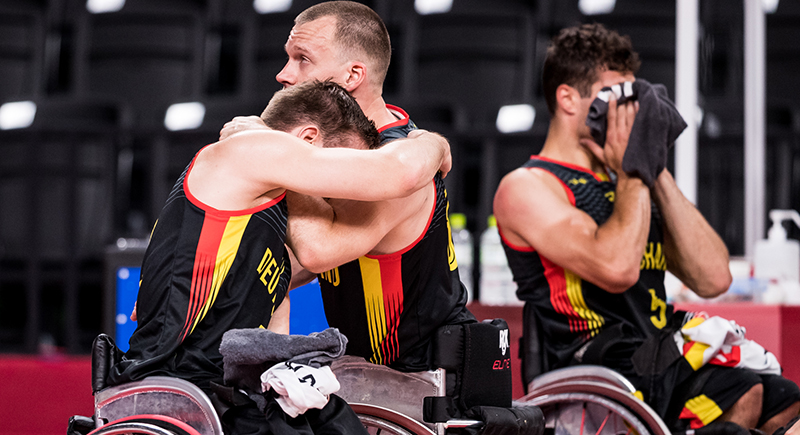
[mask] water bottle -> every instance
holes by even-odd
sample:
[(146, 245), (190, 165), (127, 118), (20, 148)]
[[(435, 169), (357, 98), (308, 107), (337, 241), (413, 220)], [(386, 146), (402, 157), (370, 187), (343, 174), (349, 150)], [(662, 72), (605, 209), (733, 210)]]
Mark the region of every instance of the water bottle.
[(473, 297), (473, 247), (471, 234), (466, 227), (466, 216), (461, 213), (452, 213), (450, 216), (451, 232), (456, 260), (458, 265), (459, 275), (461, 281), (464, 285), (468, 293), (468, 301), (472, 301)]
[(508, 264), (497, 227), (495, 218), (492, 214), (488, 219), (488, 228), (481, 234), (480, 245), (480, 303), (488, 305), (520, 305), (521, 303), (516, 297), (516, 285), (513, 280), (513, 276)]
[(772, 225), (768, 232), (768, 239), (757, 241), (755, 248), (754, 263), (754, 277), (766, 281), (767, 287), (761, 298), (761, 302), (778, 304), (783, 303), (795, 305), (800, 304), (800, 242), (787, 238), (787, 234), (782, 225), (783, 220), (792, 220), (800, 228), (800, 214), (793, 210), (771, 210), (769, 216), (772, 221)]

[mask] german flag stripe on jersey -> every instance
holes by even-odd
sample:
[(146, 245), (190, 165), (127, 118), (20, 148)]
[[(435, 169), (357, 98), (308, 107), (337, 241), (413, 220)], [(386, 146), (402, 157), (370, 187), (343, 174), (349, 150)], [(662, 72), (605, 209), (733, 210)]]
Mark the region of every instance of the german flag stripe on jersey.
[(475, 319), (465, 308), (467, 293), (459, 279), (458, 270), (449, 254), (451, 238), (447, 220), (447, 198), (444, 182), (437, 175), (432, 181), (431, 188), (435, 196), (426, 225), (415, 240), (399, 250), (387, 253), (368, 254), (318, 276), (326, 317), (330, 326), (335, 327), (348, 338), (347, 354), (362, 357), (368, 361), (408, 372), (428, 370), (433, 368), (431, 346), (435, 331), (442, 325), (471, 322)]
[(679, 416), (680, 419), (690, 419), (690, 428), (694, 429), (698, 429), (710, 423), (720, 416), (723, 412), (716, 402), (705, 395), (704, 393), (685, 402), (685, 405)]
[(587, 338), (597, 334), (605, 322), (603, 317), (589, 308), (585, 301), (581, 286), (582, 280), (573, 273), (557, 265), (544, 257), (540, 257), (545, 270), (545, 276), (550, 286), (550, 301), (557, 312), (567, 317), (571, 333), (587, 333)]
[(243, 233), (252, 215), (231, 216), (225, 219), (207, 214), (204, 218), (197, 246), (190, 289), (188, 309), (185, 323), (179, 340), (183, 341), (204, 317), (214, 302), (225, 278), (230, 269), (240, 245)]
[(399, 346), (397, 334), (400, 317), (403, 309), (403, 292), (401, 274), (401, 264), (399, 257), (388, 257), (381, 259), (366, 257), (362, 257), (358, 259), (361, 268), (368, 327), (372, 349), (371, 362), (378, 364), (388, 364), (399, 356)]
[[(127, 361), (135, 361), (108, 376), (112, 386), (157, 374), (178, 377), (205, 388), (211, 380), (219, 378), (222, 368), (219, 349), (223, 334), (230, 329), (256, 328), (269, 325), (275, 307), (281, 304), (288, 290), (291, 268), (285, 244), (288, 209), (284, 193), (267, 202), (248, 209), (230, 210), (217, 209), (195, 198), (188, 187), (187, 179), (193, 165), (193, 159), (174, 185), (160, 213), (144, 257), (138, 299), (139, 323), (130, 340), (130, 348), (126, 354)], [(270, 266), (263, 266), (267, 258)]]

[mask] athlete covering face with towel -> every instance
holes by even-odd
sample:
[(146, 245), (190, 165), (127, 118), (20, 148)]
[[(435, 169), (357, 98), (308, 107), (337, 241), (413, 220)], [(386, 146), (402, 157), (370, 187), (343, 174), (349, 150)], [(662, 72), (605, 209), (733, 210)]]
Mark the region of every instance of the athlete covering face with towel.
[[(664, 273), (668, 269), (701, 297), (710, 298), (725, 292), (731, 283), (727, 248), (696, 208), (683, 196), (666, 167), (666, 150), (672, 129), (664, 127), (673, 117), (652, 115), (667, 107), (656, 95), (650, 100), (630, 101), (620, 105), (613, 93), (607, 96), (607, 128), (603, 148), (593, 139), (590, 112), (600, 89), (633, 81), (640, 63), (629, 39), (596, 24), (565, 29), (554, 38), (547, 52), (542, 81), (551, 119), (547, 138), (540, 153), (502, 179), (494, 198), (494, 212), (518, 290), (518, 297), (525, 301), (525, 322), (539, 322), (545, 363), (551, 369), (578, 363), (603, 364), (627, 376), (674, 431), (697, 429), (716, 421), (732, 421), (746, 428), (759, 428), (770, 434), (799, 412), (797, 385), (777, 375), (759, 375), (749, 370), (706, 365), (696, 367), (672, 348), (676, 357), (668, 368), (652, 363), (658, 351), (676, 347), (670, 334), (680, 329), (685, 318), (665, 302)], [(655, 131), (638, 128), (650, 124), (666, 132), (660, 141), (651, 138), (639, 143)]]

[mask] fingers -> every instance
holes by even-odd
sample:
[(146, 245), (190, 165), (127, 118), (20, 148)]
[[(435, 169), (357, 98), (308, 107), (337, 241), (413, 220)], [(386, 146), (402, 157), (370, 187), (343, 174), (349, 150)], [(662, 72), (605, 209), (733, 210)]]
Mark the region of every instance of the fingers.
[(443, 160), (442, 164), (439, 170), (440, 173), (442, 178), (445, 179), (452, 167), (452, 155), (448, 152)]
[[(608, 124), (605, 147), (603, 148), (606, 165), (619, 174), (621, 170), (621, 166), (624, 155), (627, 148), (630, 135), (639, 106), (637, 101), (629, 101), (620, 105), (614, 94), (609, 97), (609, 108), (607, 116), (607, 122)], [(588, 148), (596, 155), (595, 149), (591, 147)]]
[(219, 139), (220, 141), (230, 136), (234, 133), (235, 133), (235, 127), (232, 123), (232, 121), (230, 121), (225, 124), (224, 125), (220, 132)]
[(638, 102), (630, 102), (630, 101), (623, 105), (623, 107), (625, 114), (625, 130), (629, 132), (632, 128), (637, 111), (637, 106)]
[(130, 316), (130, 320), (133, 321), (137, 321), (137, 311), (136, 302)]
[(425, 133), (432, 134), (442, 144), (443, 148), (443, 152), (442, 161), (439, 171), (442, 177), (444, 179), (452, 168), (452, 157), (449, 142), (443, 136), (425, 131), (419, 134)]
[(260, 129), (267, 128), (262, 119), (257, 116), (238, 116), (224, 124), (224, 125), (220, 132), (220, 141), (236, 133), (247, 130), (254, 129)]
[(609, 100), (608, 104), (607, 121), (608, 129), (606, 130), (610, 133), (611, 129), (616, 127), (618, 114), (617, 111), (617, 100), (616, 95), (612, 92), (610, 92)]

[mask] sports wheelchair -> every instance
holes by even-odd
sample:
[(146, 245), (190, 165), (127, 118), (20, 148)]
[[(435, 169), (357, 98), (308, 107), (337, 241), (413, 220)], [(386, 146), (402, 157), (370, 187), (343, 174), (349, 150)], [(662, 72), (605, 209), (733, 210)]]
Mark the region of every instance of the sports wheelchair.
[[(633, 395), (634, 390), (630, 383), (617, 373), (602, 367), (582, 366), (557, 370), (537, 376), (530, 385), (528, 394), (513, 403), (514, 407), (537, 406), (543, 411), (545, 423), (544, 435), (580, 435), (592, 433), (599, 435), (669, 435), (669, 431), (653, 410)], [(105, 387), (104, 377), (108, 367), (98, 358), (93, 358), (93, 389), (95, 396), (95, 413), (93, 419), (72, 417), (68, 434), (89, 432), (93, 435), (113, 435), (127, 433), (154, 435), (222, 435), (222, 425), (208, 397), (191, 383), (176, 378), (154, 377), (114, 387)], [(453, 375), (444, 369), (413, 373), (398, 372), (385, 366), (374, 365), (356, 357), (343, 357), (333, 362), (332, 367), (342, 387), (337, 394), (348, 402), (370, 434), (441, 435), (464, 428), (478, 428), (484, 423), (479, 420), (459, 418), (431, 419), (424, 411), (432, 398), (446, 398)]]
[(634, 395), (636, 389), (624, 376), (606, 367), (595, 365), (579, 365), (548, 371), (547, 362), (542, 349), (541, 327), (532, 307), (527, 303), (523, 309), (523, 333), (519, 345), (519, 353), (522, 360), (522, 374), (527, 394), (514, 402), (539, 406), (545, 415), (547, 428), (557, 435), (593, 433), (598, 434), (627, 434), (632, 433), (658, 435), (670, 435), (671, 431), (651, 407)]

